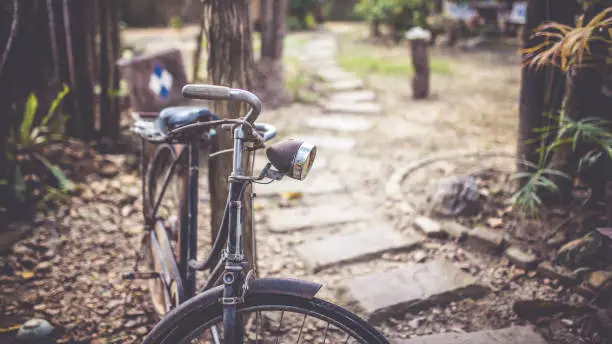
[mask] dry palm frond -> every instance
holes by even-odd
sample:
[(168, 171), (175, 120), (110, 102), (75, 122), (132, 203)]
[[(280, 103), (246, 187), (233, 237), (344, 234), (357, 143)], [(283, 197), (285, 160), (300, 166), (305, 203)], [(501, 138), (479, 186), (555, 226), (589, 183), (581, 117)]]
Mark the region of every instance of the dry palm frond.
[[(536, 28), (531, 37), (544, 37), (545, 41), (530, 48), (522, 49), (522, 52), (528, 55), (524, 64), (538, 68), (548, 65), (554, 65), (565, 71), (571, 66), (584, 66), (585, 58), (591, 57), (591, 52), (588, 44), (595, 41), (602, 41), (608, 44), (612, 43), (612, 31), (609, 27), (612, 23), (612, 7), (601, 12), (584, 25), (582, 20), (578, 20), (575, 28), (567, 25), (554, 22), (545, 23)], [(595, 33), (599, 32), (607, 29), (608, 37)]]

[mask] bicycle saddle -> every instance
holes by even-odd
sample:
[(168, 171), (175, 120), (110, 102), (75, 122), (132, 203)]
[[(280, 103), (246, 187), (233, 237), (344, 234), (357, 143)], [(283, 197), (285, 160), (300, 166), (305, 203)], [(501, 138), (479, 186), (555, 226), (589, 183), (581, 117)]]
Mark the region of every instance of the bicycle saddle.
[(187, 125), (199, 122), (203, 122), (221, 119), (212, 113), (208, 108), (192, 106), (176, 106), (174, 107), (168, 107), (163, 109), (160, 113), (157, 119), (157, 127), (160, 132), (165, 133)]

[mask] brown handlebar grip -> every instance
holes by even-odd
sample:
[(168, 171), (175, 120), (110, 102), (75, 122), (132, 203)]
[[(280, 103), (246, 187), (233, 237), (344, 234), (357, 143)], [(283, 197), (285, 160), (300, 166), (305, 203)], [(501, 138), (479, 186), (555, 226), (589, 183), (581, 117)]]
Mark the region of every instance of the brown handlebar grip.
[(227, 87), (221, 86), (202, 84), (191, 84), (189, 85), (185, 85), (182, 90), (183, 97), (194, 99), (217, 100), (221, 101), (224, 100), (231, 100), (231, 89)]

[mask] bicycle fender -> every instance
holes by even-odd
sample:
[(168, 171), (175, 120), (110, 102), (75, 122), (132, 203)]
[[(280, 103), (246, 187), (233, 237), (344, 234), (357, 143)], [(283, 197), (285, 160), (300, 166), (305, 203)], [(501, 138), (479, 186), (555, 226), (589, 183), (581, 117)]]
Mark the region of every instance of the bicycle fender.
[[(208, 290), (195, 296), (171, 311), (157, 324), (145, 338), (142, 343), (145, 344), (152, 343), (166, 335), (168, 331), (179, 321), (193, 312), (217, 304), (223, 295), (223, 285)], [(250, 284), (246, 296), (255, 296), (258, 294), (273, 294), (295, 296), (307, 299), (312, 299), (318, 292), (323, 285), (315, 283), (295, 279), (277, 278), (263, 278), (253, 280)]]

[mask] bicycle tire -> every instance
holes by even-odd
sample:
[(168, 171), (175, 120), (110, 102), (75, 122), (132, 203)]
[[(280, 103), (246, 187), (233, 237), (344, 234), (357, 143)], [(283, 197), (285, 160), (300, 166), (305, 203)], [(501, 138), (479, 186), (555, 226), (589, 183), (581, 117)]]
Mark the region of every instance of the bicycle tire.
[[(171, 163), (180, 157), (175, 146), (168, 144), (160, 144), (156, 148), (149, 162), (144, 179), (145, 185), (145, 197), (143, 200), (143, 210), (148, 218), (153, 216), (153, 209), (157, 200), (157, 188), (162, 186), (157, 184), (164, 175), (158, 175), (167, 171)], [(175, 169), (173, 178), (178, 178), (175, 180), (171, 180), (170, 183), (179, 183), (178, 197), (177, 222), (174, 226), (163, 226), (166, 232), (164, 237), (159, 233), (158, 238), (165, 238), (169, 242), (160, 244), (170, 246), (174, 260), (178, 263), (180, 248), (180, 231), (181, 221), (185, 218), (186, 206), (186, 194), (180, 185), (187, 181), (186, 166), (186, 162), (178, 162), (178, 166)], [(172, 294), (168, 289), (173, 286), (167, 286), (159, 279), (151, 279), (149, 282), (149, 292), (155, 313), (160, 318), (164, 316), (172, 307), (177, 301), (177, 296)], [(159, 262), (153, 257), (156, 255), (162, 255), (152, 245), (152, 241), (149, 237), (145, 242), (145, 264), (150, 271), (160, 272)], [(159, 222), (155, 220), (155, 230), (160, 230), (158, 226)], [(170, 266), (174, 262), (166, 262), (165, 265)], [(165, 197), (169, 194), (167, 189)]]
[[(388, 340), (377, 330), (358, 316), (339, 306), (318, 298), (307, 298), (291, 295), (281, 295), (274, 293), (266, 293), (246, 297), (244, 302), (237, 306), (238, 315), (260, 310), (284, 311), (289, 310), (295, 313), (307, 316), (326, 321), (343, 330), (361, 343), (370, 344), (389, 344)], [(164, 333), (156, 333), (153, 338), (147, 337), (143, 343), (152, 344), (184, 343), (189, 340), (193, 339), (193, 335), (199, 330), (208, 326), (214, 326), (220, 322), (223, 316), (222, 303), (218, 302), (206, 307), (196, 309), (179, 317), (172, 317), (172, 324), (166, 324)], [(267, 343), (264, 339), (261, 343)]]

